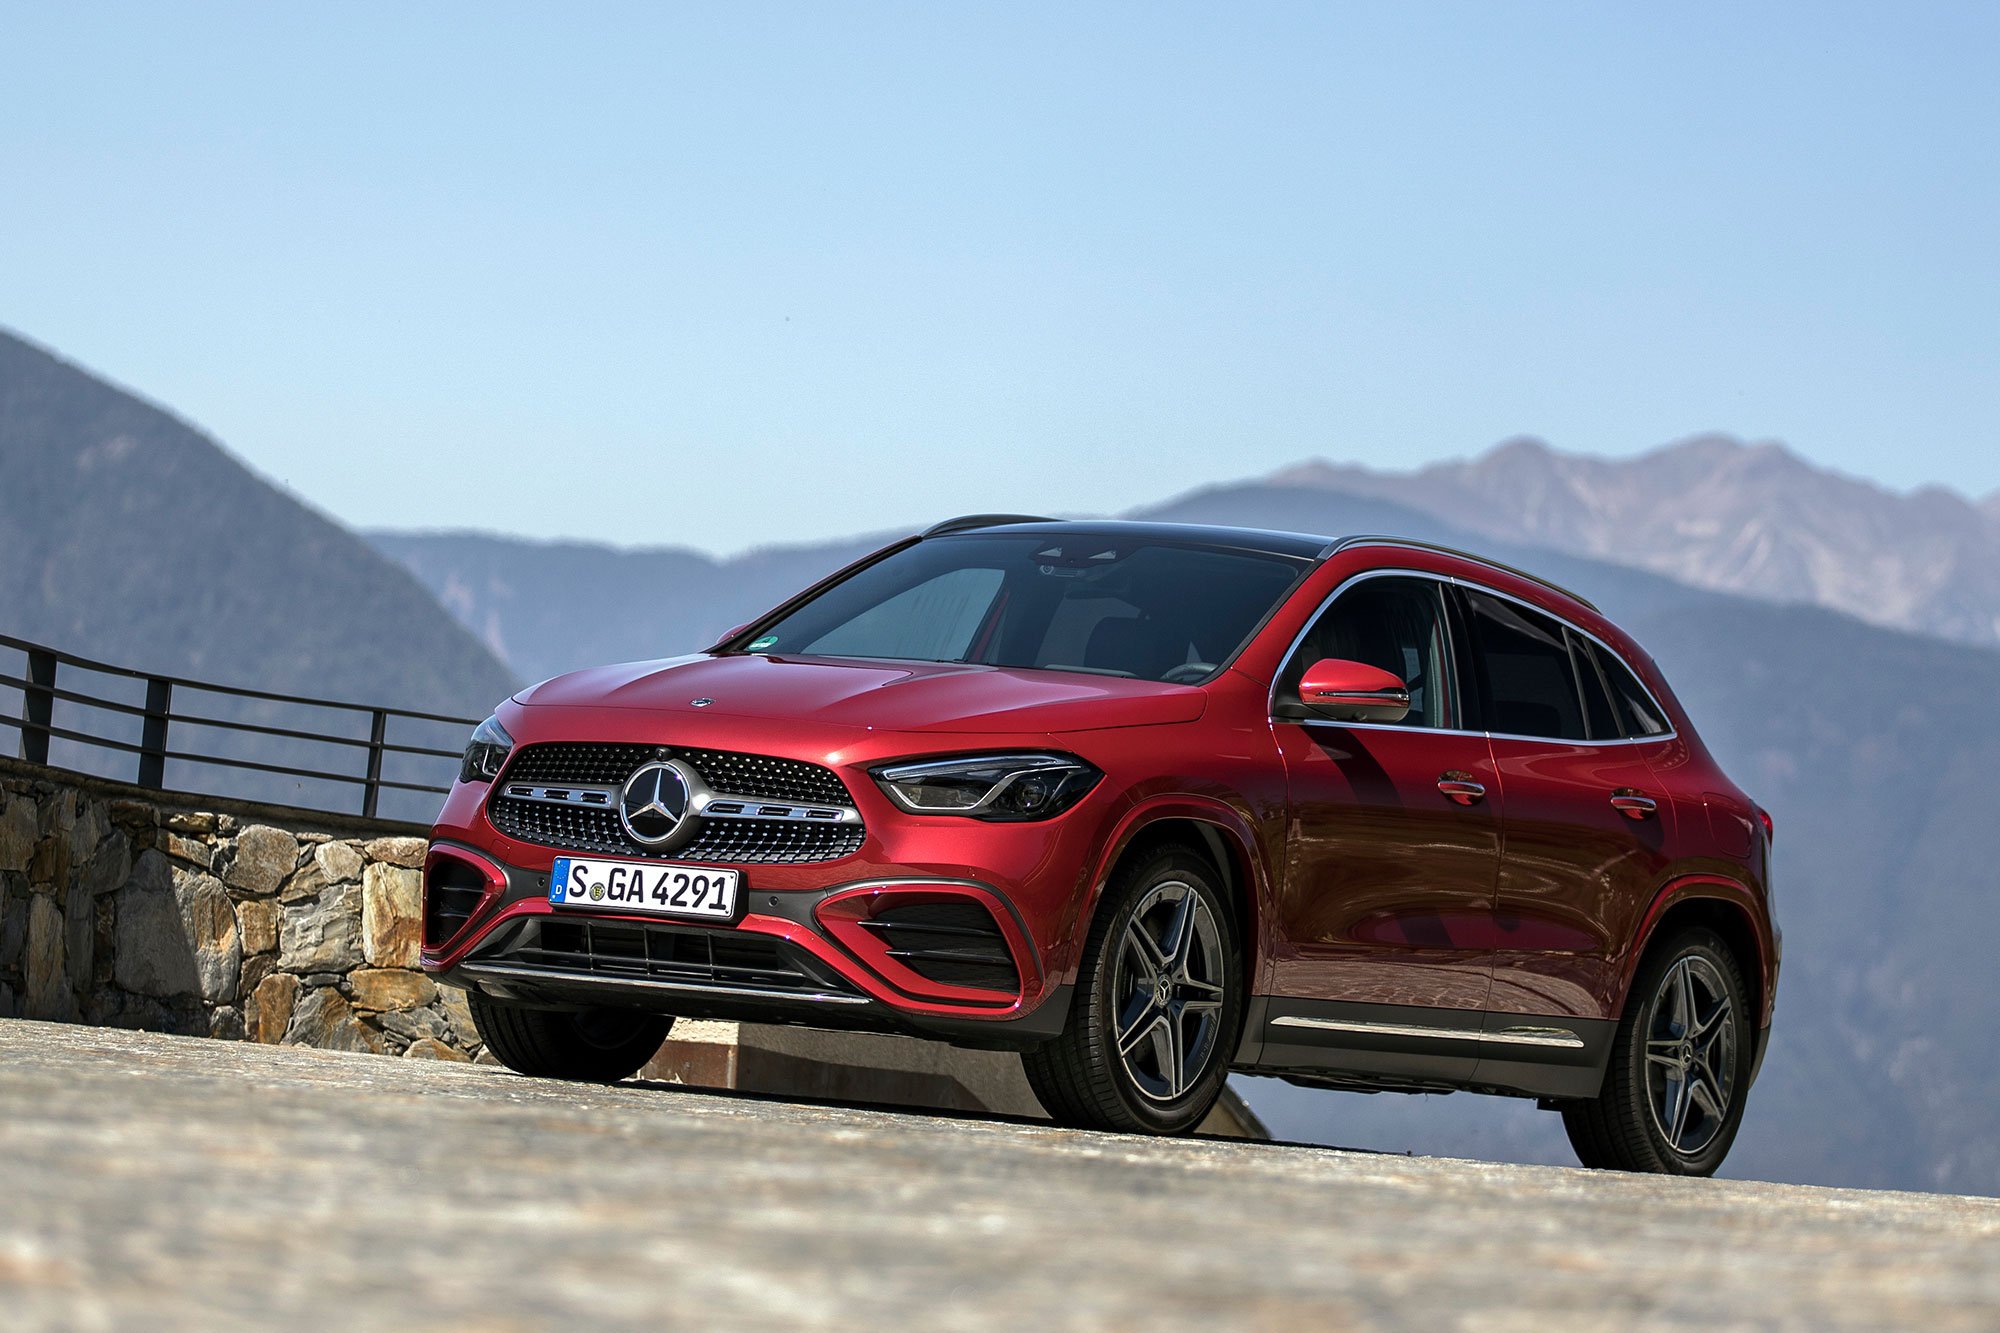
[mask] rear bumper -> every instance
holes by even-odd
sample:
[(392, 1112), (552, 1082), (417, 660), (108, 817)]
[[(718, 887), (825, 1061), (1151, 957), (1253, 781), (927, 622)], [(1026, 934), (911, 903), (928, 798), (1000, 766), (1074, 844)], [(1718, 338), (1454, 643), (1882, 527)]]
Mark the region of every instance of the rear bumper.
[[(990, 883), (920, 874), (890, 875), (779, 893), (746, 890), (738, 921), (716, 925), (646, 916), (551, 907), (547, 899), (547, 871), (511, 865), (470, 842), (434, 840), (426, 869), (426, 971), (447, 983), (478, 991), (496, 1002), (543, 1006), (629, 1007), (678, 1016), (905, 1033), (1000, 1049), (1028, 1049), (1059, 1033), (1069, 1011), (1069, 987), (1050, 985), (1015, 906)], [(1021, 984), (1016, 994), (941, 983), (908, 970), (858, 924), (880, 906), (916, 901), (977, 901), (999, 922)], [(475, 869), (486, 887), (464, 923), (435, 927), (431, 916), (441, 877), (468, 883)]]

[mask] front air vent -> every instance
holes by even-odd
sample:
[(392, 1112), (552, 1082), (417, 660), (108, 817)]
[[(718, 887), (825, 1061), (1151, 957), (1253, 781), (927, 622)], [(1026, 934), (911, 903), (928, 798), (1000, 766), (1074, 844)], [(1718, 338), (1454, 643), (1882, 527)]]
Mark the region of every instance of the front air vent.
[(1008, 993), (1020, 992), (1020, 977), (999, 924), (984, 907), (974, 902), (894, 903), (860, 924), (882, 939), (888, 955), (925, 979), (941, 984)]
[(434, 947), (444, 945), (461, 932), (477, 911), (487, 888), (484, 875), (472, 865), (454, 856), (441, 856), (435, 858), (433, 867), (425, 882), (424, 905), (424, 943)]

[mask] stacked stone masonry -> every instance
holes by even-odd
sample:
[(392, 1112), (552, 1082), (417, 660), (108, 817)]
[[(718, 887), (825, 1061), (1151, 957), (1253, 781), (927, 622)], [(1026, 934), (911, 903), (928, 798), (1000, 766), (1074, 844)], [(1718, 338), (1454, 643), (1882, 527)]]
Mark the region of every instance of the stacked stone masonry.
[(38, 777), (13, 764), (0, 778), (0, 1015), (433, 1059), (486, 1061), (461, 991), (436, 986), (419, 968), (423, 839), (408, 833), (348, 838), (257, 822), (253, 816), (177, 809), (112, 789)]

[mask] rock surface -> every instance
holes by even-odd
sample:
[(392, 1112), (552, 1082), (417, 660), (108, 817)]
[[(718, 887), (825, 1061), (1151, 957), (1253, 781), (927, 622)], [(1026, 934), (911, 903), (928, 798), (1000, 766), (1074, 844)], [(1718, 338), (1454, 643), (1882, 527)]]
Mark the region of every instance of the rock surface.
[(2000, 1200), (1617, 1175), (1226, 1141), (1162, 1141), (971, 1117), (921, 1116), (640, 1085), (576, 1086), (426, 1058), (390, 1060), (14, 1021), (0, 1027), (0, 1303), (12, 1327), (347, 1327), (1058, 1328), (1993, 1328), (2000, 1319)]
[(421, 971), (421, 869), (427, 843), (399, 824), (366, 820), (346, 837), (225, 813), (168, 807), (95, 786), (93, 781), (0, 758), (0, 1014), (197, 1034), (228, 1040), (316, 1042), (347, 1050), (470, 1061), (483, 1051), (461, 995), (441, 989)]

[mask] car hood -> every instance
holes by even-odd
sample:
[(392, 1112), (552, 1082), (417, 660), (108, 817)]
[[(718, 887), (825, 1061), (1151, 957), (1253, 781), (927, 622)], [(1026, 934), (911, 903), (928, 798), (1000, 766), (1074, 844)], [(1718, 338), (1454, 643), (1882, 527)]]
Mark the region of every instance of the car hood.
[(1194, 721), (1202, 715), (1206, 694), (1194, 687), (1076, 673), (960, 664), (783, 658), (754, 655), (700, 656), (595, 668), (557, 677), (523, 691), (515, 701), (527, 706), (592, 707), (798, 720), (866, 729), (917, 732), (1059, 732)]

